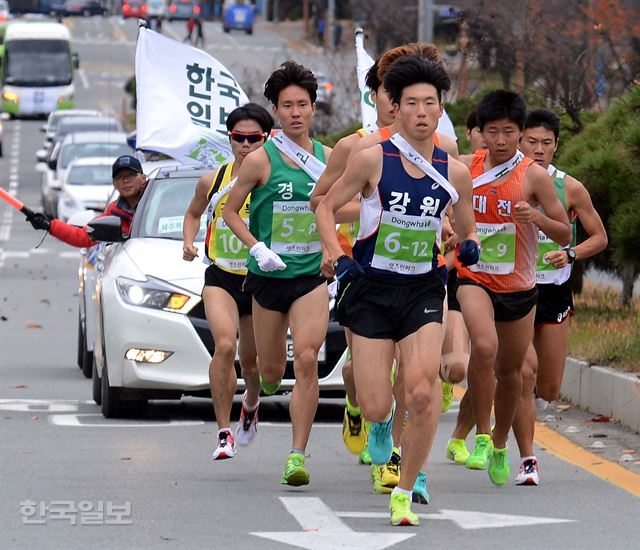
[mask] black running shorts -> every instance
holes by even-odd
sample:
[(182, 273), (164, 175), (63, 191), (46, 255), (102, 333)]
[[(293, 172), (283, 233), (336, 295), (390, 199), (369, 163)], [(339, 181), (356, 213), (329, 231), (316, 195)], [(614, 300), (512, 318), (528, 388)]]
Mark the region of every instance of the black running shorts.
[(457, 283), (457, 272), (455, 268), (454, 268), (448, 272), (447, 287), (447, 296), (448, 310), (452, 311), (461, 311), (460, 305), (456, 297)]
[(347, 327), (355, 334), (369, 338), (393, 340), (397, 342), (418, 331), (422, 326), (433, 322), (442, 324), (445, 293), (445, 287), (441, 278), (435, 274), (416, 280), (388, 280), (364, 275), (345, 287), (337, 306), (338, 322)]
[(322, 275), (312, 276), (301, 276), (289, 279), (262, 276), (249, 272), (245, 280), (243, 289), (251, 294), (258, 304), (263, 308), (284, 313), (288, 313), (292, 305), (296, 300), (312, 291), (317, 287), (321, 285), (326, 285), (326, 280)]
[(494, 320), (497, 322), (506, 322), (515, 321), (523, 318), (536, 306), (538, 295), (538, 291), (536, 287), (529, 290), (517, 292), (499, 293), (492, 291), (484, 286), (479, 284), (471, 280), (458, 278), (458, 289), (463, 285), (473, 285), (483, 289), (487, 293), (491, 300), (494, 311)]
[(205, 286), (219, 287), (226, 291), (234, 300), (238, 308), (239, 316), (252, 315), (252, 302), (250, 294), (242, 290), (242, 285), (246, 276), (231, 273), (221, 269), (214, 264), (210, 264), (205, 271)]
[(574, 309), (573, 298), (569, 282), (568, 280), (564, 283), (559, 285), (553, 284), (538, 284), (538, 301), (534, 324), (536, 325), (547, 324), (560, 324), (573, 315)]

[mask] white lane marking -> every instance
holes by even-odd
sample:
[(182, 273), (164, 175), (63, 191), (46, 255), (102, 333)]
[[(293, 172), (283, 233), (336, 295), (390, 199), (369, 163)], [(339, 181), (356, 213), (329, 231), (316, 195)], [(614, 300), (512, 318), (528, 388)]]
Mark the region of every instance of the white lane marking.
[[(50, 424), (63, 427), (89, 427), (112, 428), (138, 428), (161, 427), (190, 426), (203, 425), (205, 421), (179, 421), (175, 420), (161, 421), (129, 421), (121, 419), (111, 421), (105, 418), (99, 413), (86, 413), (84, 414), (58, 414), (50, 415), (46, 418)], [(81, 422), (80, 418), (94, 418), (100, 422)]]
[[(278, 427), (290, 429), (291, 425), (286, 423), (266, 422), (260, 421), (259, 423), (260, 427)], [(317, 423), (313, 423), (313, 429), (320, 428), (331, 428), (333, 429), (342, 428), (341, 424)]]
[(78, 411), (80, 405), (87, 404), (94, 404), (94, 401), (64, 400), (21, 399), (0, 399), (0, 410), (4, 411), (23, 412), (74, 412)]
[(330, 548), (381, 550), (416, 536), (416, 533), (408, 533), (362, 532), (353, 530), (338, 518), (336, 514), (318, 497), (279, 497), (287, 510), (296, 520), (300, 525), (303, 531), (281, 532), (251, 532), (252, 535), (311, 550), (322, 550)]
[(81, 257), (83, 255), (78, 251), (66, 251), (58, 254), (59, 259), (60, 258), (68, 258), (77, 259)]
[(19, 258), (23, 259), (29, 257), (29, 253), (28, 252), (20, 251), (4, 251), (0, 250), (0, 262), (4, 261), (6, 259), (15, 258)]
[[(495, 528), (528, 526), (542, 524), (551, 524), (577, 522), (573, 520), (557, 518), (488, 513), (472, 511), (442, 509), (437, 513), (421, 514), (417, 514), (421, 519), (436, 520), (449, 520), (454, 522), (459, 528), (467, 530), (473, 530), (489, 528)], [(380, 519), (389, 517), (388, 513), (339, 511), (335, 514), (340, 517), (351, 518)]]
[(79, 69), (77, 72), (80, 78), (85, 89), (89, 89), (90, 87), (89, 81), (87, 76), (83, 70)]

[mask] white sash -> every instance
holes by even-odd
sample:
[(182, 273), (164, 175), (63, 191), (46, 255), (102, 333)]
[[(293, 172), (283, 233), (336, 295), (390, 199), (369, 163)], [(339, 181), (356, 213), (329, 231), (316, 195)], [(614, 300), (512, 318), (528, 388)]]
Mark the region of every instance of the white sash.
[(475, 189), (484, 185), (489, 184), (515, 169), (524, 157), (524, 155), (521, 151), (517, 150), (516, 154), (509, 160), (488, 170), (488, 171), (473, 179), (473, 188)]
[[(207, 206), (206, 213), (206, 228), (212, 223), (214, 213), (217, 205), (224, 195), (231, 191), (235, 185), (237, 181), (237, 177), (235, 177), (225, 186), (213, 194)], [(205, 265), (211, 265), (211, 260), (204, 254), (202, 260)]]
[(403, 156), (447, 191), (451, 197), (452, 204), (455, 204), (459, 198), (458, 192), (449, 181), (442, 176), (423, 156), (398, 133), (395, 133), (389, 140), (396, 146)]
[(307, 151), (294, 142), (283, 133), (285, 132), (280, 131), (273, 135), (271, 139), (275, 143), (276, 147), (310, 176), (316, 183), (327, 166), (311, 153)]
[(556, 167), (551, 164), (550, 163), (547, 169), (548, 174), (553, 177), (555, 172), (556, 172)]

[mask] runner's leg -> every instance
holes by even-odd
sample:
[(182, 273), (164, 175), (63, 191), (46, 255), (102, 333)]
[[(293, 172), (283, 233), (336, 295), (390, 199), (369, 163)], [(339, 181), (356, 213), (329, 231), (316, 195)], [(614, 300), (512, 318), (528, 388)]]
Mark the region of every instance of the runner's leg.
[(258, 304), (256, 300), (252, 297), (252, 317), (255, 343), (257, 352), (259, 372), (266, 383), (271, 384), (279, 383), (283, 377), (286, 366), (286, 339), (288, 324), (288, 315), (280, 312), (264, 308)]
[(257, 404), (260, 392), (259, 376), (257, 365), (257, 357), (256, 346), (254, 337), (253, 320), (251, 315), (243, 315), (239, 321), (239, 354), (242, 376), (244, 380), (246, 389), (246, 394), (245, 398), (247, 405), (252, 406)]
[(536, 410), (533, 391), (535, 386), (537, 363), (536, 352), (532, 343), (528, 347), (522, 369), (522, 389), (520, 401), (513, 422), (513, 430), (519, 449), (521, 457), (529, 457), (534, 455), (533, 445), (534, 429), (536, 417)]
[(541, 324), (536, 327), (534, 337), (534, 344), (538, 357), (538, 372), (536, 382), (536, 395), (548, 401), (552, 401), (558, 398), (564, 370), (567, 353), (570, 324), (570, 319), (566, 318), (561, 324)]
[(236, 388), (237, 380), (234, 365), (237, 346), (237, 333), (239, 322), (237, 305), (231, 296), (222, 288), (210, 286), (205, 286), (202, 293), (207, 320), (214, 339), (215, 349), (210, 365), (209, 373), (211, 392), (218, 429), (229, 428), (231, 407)]
[(312, 424), (317, 408), (319, 395), (318, 380), (318, 353), (325, 339), (329, 315), (327, 287), (322, 284), (307, 294), (294, 301), (289, 312), (289, 317), (294, 350), (294, 371), (296, 380), (290, 402), (290, 412), (293, 434), (293, 448), (305, 450), (307, 444)]

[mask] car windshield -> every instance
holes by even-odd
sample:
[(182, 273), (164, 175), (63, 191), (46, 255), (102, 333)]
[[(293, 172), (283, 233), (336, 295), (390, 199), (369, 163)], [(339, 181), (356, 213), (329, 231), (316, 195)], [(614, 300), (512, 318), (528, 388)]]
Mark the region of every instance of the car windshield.
[(66, 183), (72, 185), (111, 185), (112, 181), (111, 169), (111, 165), (71, 165), (66, 179)]
[(106, 119), (98, 117), (94, 117), (97, 120), (89, 122), (85, 120), (80, 121), (72, 120), (79, 117), (64, 117), (60, 122), (56, 131), (57, 135), (65, 135), (70, 133), (79, 132), (95, 131), (106, 132), (120, 132), (120, 127), (117, 121), (112, 119)]
[[(182, 227), (185, 212), (193, 197), (198, 176), (191, 177), (173, 178), (162, 180), (156, 180), (147, 192), (151, 194), (146, 198), (144, 210), (139, 220), (139, 237), (152, 237), (179, 240), (183, 239)], [(206, 213), (201, 217), (200, 230), (195, 240), (204, 240), (206, 228)]]
[(125, 143), (117, 143), (98, 142), (94, 143), (76, 143), (68, 144), (61, 152), (59, 164), (61, 168), (66, 168), (72, 160), (77, 158), (100, 157), (116, 157), (127, 154), (132, 154), (132, 150)]
[(24, 39), (9, 41), (6, 46), (5, 57), (6, 66), (4, 80), (8, 84), (27, 86), (54, 86), (67, 85), (72, 82), (72, 67), (68, 41), (62, 40), (37, 40)]

